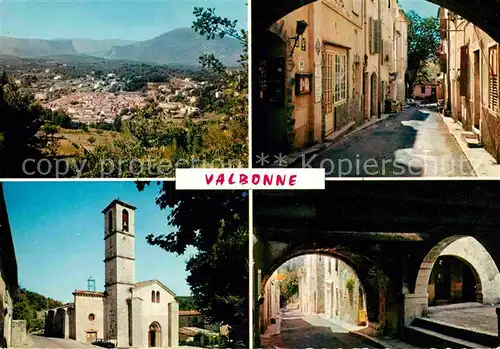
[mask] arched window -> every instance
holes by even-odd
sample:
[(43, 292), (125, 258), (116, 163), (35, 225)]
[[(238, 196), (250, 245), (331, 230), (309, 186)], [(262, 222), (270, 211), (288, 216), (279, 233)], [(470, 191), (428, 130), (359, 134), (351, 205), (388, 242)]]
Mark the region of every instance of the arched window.
[(127, 210), (123, 209), (122, 214), (122, 222), (123, 230), (125, 231), (129, 231), (129, 215)]
[(88, 320), (90, 321), (94, 321), (95, 319), (95, 315), (92, 313), (88, 315)]
[(152, 298), (151, 300), (154, 304), (156, 302), (155, 297), (155, 291), (152, 291), (151, 296)]
[(113, 216), (112, 211), (109, 211), (108, 216), (108, 230), (110, 233), (113, 229)]
[(160, 303), (160, 293), (158, 290), (156, 293), (156, 302), (159, 303)]

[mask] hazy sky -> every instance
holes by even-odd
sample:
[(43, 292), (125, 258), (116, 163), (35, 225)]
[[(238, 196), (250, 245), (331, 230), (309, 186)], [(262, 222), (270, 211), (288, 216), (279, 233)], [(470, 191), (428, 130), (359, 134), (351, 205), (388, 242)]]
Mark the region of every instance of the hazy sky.
[(0, 35), (21, 38), (39, 38), (44, 39), (69, 38), (147, 40), (171, 30), (181, 27), (190, 27), (194, 19), (193, 12), (193, 7), (215, 8), (218, 15), (238, 20), (239, 25), (243, 28), (247, 28), (247, 11), (246, 0), (202, 0), (196, 1), (170, 0), (25, 0), (0, 0)]
[(168, 210), (161, 211), (155, 203), (159, 187), (154, 185), (139, 193), (134, 182), (60, 182), (4, 183), (5, 196), (16, 253), (20, 286), (63, 302), (71, 302), (73, 298), (72, 293), (75, 289), (87, 290), (87, 280), (91, 275), (96, 281), (96, 291), (104, 291), (104, 217), (101, 212), (113, 199), (118, 198), (137, 207), (135, 219), (136, 282), (157, 278), (180, 296), (190, 294), (186, 280), (185, 262), (193, 250), (182, 256), (167, 252), (155, 246), (148, 245), (144, 237), (151, 233), (158, 234), (174, 230), (167, 223)]

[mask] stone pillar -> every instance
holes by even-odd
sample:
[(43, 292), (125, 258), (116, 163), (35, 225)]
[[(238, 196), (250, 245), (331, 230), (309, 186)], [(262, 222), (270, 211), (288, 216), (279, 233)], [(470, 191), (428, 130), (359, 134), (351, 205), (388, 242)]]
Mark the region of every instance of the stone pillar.
[(129, 306), (131, 309), (131, 335), (132, 347), (140, 348), (143, 347), (147, 347), (147, 339), (143, 336), (148, 332), (145, 332), (144, 327), (142, 321), (143, 316), (142, 315), (142, 308), (143, 300), (137, 297), (133, 297), (129, 302)]
[(64, 309), (63, 332), (63, 338), (65, 339), (69, 339), (70, 326), (70, 322), (69, 317), (68, 308), (66, 308)]
[(12, 347), (17, 348), (28, 348), (28, 338), (26, 326), (26, 321), (24, 320), (13, 320), (12, 323), (12, 338), (11, 343)]
[(172, 336), (170, 341), (172, 349), (173, 348), (177, 348), (179, 345), (179, 340), (178, 336), (179, 332), (179, 307), (177, 302), (173, 302), (172, 304), (171, 302), (171, 336)]
[(426, 314), (428, 310), (428, 297), (427, 293), (423, 294), (404, 294), (404, 322), (405, 326), (410, 324), (416, 317), (420, 317)]

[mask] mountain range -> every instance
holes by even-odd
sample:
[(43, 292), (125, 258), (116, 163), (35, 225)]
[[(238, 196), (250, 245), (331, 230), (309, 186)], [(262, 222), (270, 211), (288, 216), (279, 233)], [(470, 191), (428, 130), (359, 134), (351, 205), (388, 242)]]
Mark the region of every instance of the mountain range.
[(39, 58), (53, 56), (87, 56), (98, 57), (113, 60), (121, 60), (165, 64), (198, 65), (198, 58), (201, 53), (214, 53), (227, 67), (234, 67), (238, 65), (237, 61), (241, 52), (241, 45), (237, 40), (230, 38), (208, 40), (190, 28), (178, 28), (149, 40), (136, 42), (123, 40), (63, 39), (46, 40), (42, 39), (23, 39), (0, 36), (0, 55), (13, 56), (23, 58)]

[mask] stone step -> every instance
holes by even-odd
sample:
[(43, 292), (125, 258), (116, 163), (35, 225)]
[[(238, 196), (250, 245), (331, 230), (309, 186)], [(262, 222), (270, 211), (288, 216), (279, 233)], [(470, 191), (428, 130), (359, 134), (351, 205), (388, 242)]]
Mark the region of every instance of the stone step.
[(465, 348), (470, 349), (488, 349), (488, 347), (480, 345), (480, 344), (463, 340), (450, 336), (445, 335), (434, 331), (422, 328), (415, 326), (411, 325), (406, 327), (406, 341), (419, 346), (423, 348), (438, 348), (461, 349)]
[(500, 342), (498, 336), (478, 330), (472, 330), (468, 328), (455, 325), (451, 325), (440, 321), (427, 318), (416, 318), (410, 325), (432, 331), (462, 340), (479, 344), (490, 348), (493, 347), (495, 348), (499, 346)]
[(462, 139), (466, 142), (469, 148), (478, 148), (482, 147), (482, 145), (479, 140), (477, 134), (473, 132), (463, 132), (461, 135)]

